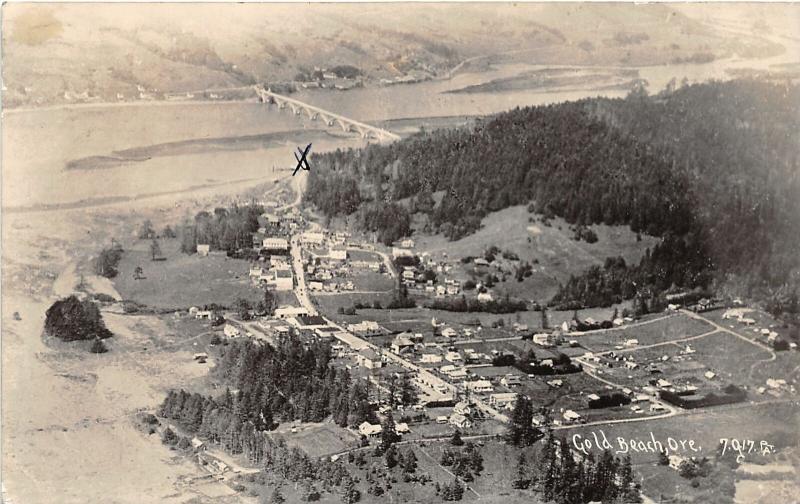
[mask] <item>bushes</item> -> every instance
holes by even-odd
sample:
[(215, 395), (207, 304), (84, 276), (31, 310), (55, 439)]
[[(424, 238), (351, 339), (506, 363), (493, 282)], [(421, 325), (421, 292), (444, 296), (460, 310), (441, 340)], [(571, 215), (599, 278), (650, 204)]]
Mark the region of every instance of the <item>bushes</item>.
[(590, 400), (588, 403), (589, 407), (593, 409), (613, 407), (630, 404), (631, 399), (625, 395), (620, 393), (614, 393), (610, 395), (604, 395), (596, 400)]
[(81, 301), (74, 295), (55, 302), (46, 312), (45, 330), (48, 335), (56, 337), (65, 341), (111, 338), (112, 334), (105, 326), (100, 311), (94, 303), (88, 300)]
[(703, 407), (714, 406), (737, 403), (745, 400), (746, 396), (745, 391), (733, 385), (730, 385), (723, 389), (721, 394), (710, 393), (703, 397), (698, 398), (686, 397), (673, 392), (663, 391), (660, 393), (660, 397), (667, 402), (684, 409), (694, 409)]
[(117, 267), (122, 256), (122, 248), (118, 246), (107, 249), (103, 249), (95, 261), (94, 270), (97, 275), (109, 278), (114, 278), (118, 273)]
[(100, 354), (108, 352), (108, 349), (101, 339), (95, 339), (89, 351), (96, 354)]

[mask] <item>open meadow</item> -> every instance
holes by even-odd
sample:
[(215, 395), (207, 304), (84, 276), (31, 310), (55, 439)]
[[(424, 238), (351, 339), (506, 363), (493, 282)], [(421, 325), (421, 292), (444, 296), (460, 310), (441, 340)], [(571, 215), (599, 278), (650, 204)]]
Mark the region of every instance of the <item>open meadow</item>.
[[(254, 303), (263, 297), (262, 291), (251, 283), (249, 276), (249, 265), (248, 261), (212, 255), (205, 257), (196, 254), (188, 255), (180, 252), (178, 239), (160, 239), (159, 244), (165, 260), (153, 262), (150, 250), (150, 240), (140, 240), (125, 248), (119, 267), (119, 273), (114, 279), (115, 287), (125, 300), (131, 300), (157, 309), (187, 309), (192, 306), (200, 306), (214, 303), (224, 306), (231, 306), (239, 296)], [(134, 279), (134, 272), (137, 267), (143, 268), (143, 279)]]

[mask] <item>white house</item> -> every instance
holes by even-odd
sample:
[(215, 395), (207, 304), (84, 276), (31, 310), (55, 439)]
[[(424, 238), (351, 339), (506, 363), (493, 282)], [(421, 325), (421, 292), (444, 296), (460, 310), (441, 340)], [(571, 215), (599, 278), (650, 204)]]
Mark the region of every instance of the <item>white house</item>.
[(304, 308), (300, 307), (286, 306), (275, 309), (275, 318), (286, 319), (291, 318), (302, 315), (308, 315), (308, 311)]
[(456, 330), (450, 327), (446, 327), (446, 328), (442, 330), (442, 335), (449, 338), (453, 338), (458, 336), (458, 334)]
[(363, 367), (369, 369), (377, 369), (383, 367), (383, 362), (381, 356), (374, 350), (370, 348), (365, 348), (358, 353), (357, 358), (358, 364)]
[(441, 355), (437, 353), (423, 353), (421, 357), (420, 362), (428, 364), (433, 364), (442, 362), (443, 359)]
[(324, 241), (324, 234), (320, 232), (304, 232), (300, 239), (302, 243), (306, 244), (321, 245)]
[(224, 327), (223, 331), (224, 335), (228, 337), (229, 338), (235, 338), (240, 337), (241, 333), (240, 329), (235, 326), (231, 324), (226, 324)]
[(483, 292), (485, 293), (479, 293), (477, 297), (477, 300), (481, 302), (489, 302), (493, 300), (491, 293), (487, 292)]
[(503, 386), (511, 388), (512, 387), (521, 386), (522, 384), (519, 376), (510, 374), (505, 376), (501, 379), (501, 383)]
[(366, 320), (356, 324), (350, 324), (347, 326), (347, 330), (360, 336), (378, 336), (384, 334), (384, 330), (377, 322), (373, 321), (368, 321)]
[(413, 257), (413, 252), (407, 249), (406, 249), (394, 247), (393, 246), (392, 253), (393, 258), (406, 257)]
[(309, 290), (314, 291), (322, 291), (324, 287), (323, 283), (318, 281), (310, 281), (308, 284)]
[(462, 415), (467, 416), (471, 415), (472, 411), (471, 407), (469, 403), (465, 401), (460, 401), (454, 406), (453, 411), (454, 413)]
[(379, 436), (382, 432), (382, 426), (379, 424), (371, 424), (366, 421), (359, 425), (359, 433), (369, 438), (373, 438)]
[(209, 255), (210, 251), (210, 245), (208, 244), (197, 244), (196, 249), (199, 256), (205, 257)]
[(575, 422), (580, 420), (581, 419), (581, 415), (576, 412), (572, 410), (566, 410), (563, 414), (563, 418), (568, 422)]
[(466, 387), (474, 393), (489, 393), (494, 390), (492, 384), (487, 380), (478, 380), (474, 381), (466, 382)]
[(494, 406), (498, 408), (509, 408), (513, 406), (517, 399), (518, 395), (512, 392), (510, 393), (499, 393), (491, 394), (489, 398), (489, 404)]
[(287, 240), (283, 238), (277, 237), (267, 237), (262, 240), (262, 247), (266, 249), (273, 250), (289, 250), (289, 244)]
[(448, 361), (453, 363), (454, 364), (463, 364), (464, 361), (463, 358), (458, 352), (448, 351), (445, 356), (444, 358)]
[(466, 417), (462, 415), (458, 414), (452, 414), (449, 420), (450, 424), (454, 425), (460, 429), (467, 429), (472, 425), (470, 420)]
[(408, 349), (413, 349), (414, 345), (410, 338), (402, 334), (398, 334), (392, 342), (391, 347), (393, 353), (399, 354)]

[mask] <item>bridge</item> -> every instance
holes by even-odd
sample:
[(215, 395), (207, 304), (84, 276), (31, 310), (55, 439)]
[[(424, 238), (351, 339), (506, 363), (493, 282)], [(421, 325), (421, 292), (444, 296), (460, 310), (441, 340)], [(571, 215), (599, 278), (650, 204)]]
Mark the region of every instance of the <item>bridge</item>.
[(375, 127), (334, 113), (289, 97), (275, 93), (268, 89), (266, 90), (256, 86), (255, 90), (261, 103), (274, 104), (281, 109), (289, 108), (296, 115), (306, 114), (312, 120), (322, 120), (328, 126), (338, 125), (343, 131), (348, 132), (354, 131), (360, 134), (362, 138), (368, 139), (372, 138), (382, 142), (399, 140), (399, 136), (387, 130)]

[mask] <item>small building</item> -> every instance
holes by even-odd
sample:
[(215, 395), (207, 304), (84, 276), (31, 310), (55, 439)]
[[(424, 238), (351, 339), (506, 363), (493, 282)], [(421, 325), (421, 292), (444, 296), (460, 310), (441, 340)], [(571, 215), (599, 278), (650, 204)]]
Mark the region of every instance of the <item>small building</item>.
[(409, 337), (403, 334), (398, 334), (392, 342), (391, 347), (393, 353), (400, 354), (407, 350), (414, 348), (414, 344)]
[(308, 286), (309, 290), (314, 291), (322, 291), (324, 287), (323, 283), (319, 281), (309, 281)]
[(704, 377), (709, 380), (713, 380), (716, 376), (717, 375), (713, 372), (711, 371), (707, 371), (704, 373)]
[(581, 415), (574, 411), (567, 409), (563, 414), (563, 418), (568, 422), (576, 422), (580, 420), (581, 419)]
[(444, 359), (454, 364), (463, 364), (464, 360), (460, 353), (451, 351), (448, 351), (445, 356)]
[(195, 318), (198, 319), (206, 319), (210, 320), (213, 316), (213, 312), (210, 310), (197, 310), (195, 314)]
[(285, 306), (276, 309), (274, 313), (275, 317), (281, 319), (288, 319), (296, 317), (300, 315), (307, 315), (308, 311), (303, 307)]
[(304, 232), (300, 238), (301, 242), (305, 244), (320, 245), (324, 244), (324, 234), (320, 232)]
[(600, 399), (600, 396), (596, 394), (592, 393), (590, 394), (589, 394), (585, 397), (590, 401), (596, 401)]
[(483, 292), (485, 293), (479, 293), (476, 299), (480, 302), (489, 302), (493, 300), (491, 293), (487, 292)]
[(449, 423), (460, 429), (467, 429), (471, 427), (472, 423), (469, 419), (463, 415), (455, 413), (449, 417)]
[(223, 331), (224, 335), (229, 338), (237, 338), (241, 336), (241, 332), (239, 328), (229, 323), (224, 325)]
[(509, 374), (501, 378), (501, 385), (510, 388), (516, 387), (522, 385), (520, 378), (518, 375)]
[(491, 394), (489, 398), (489, 404), (498, 408), (505, 408), (507, 409), (513, 407), (516, 401), (518, 396), (516, 393), (511, 392), (509, 393), (499, 393)]
[(196, 437), (193, 437), (191, 441), (192, 448), (197, 451), (204, 450), (205, 450), (205, 446), (204, 442)]
[(410, 432), (410, 429), (407, 423), (403, 422), (402, 422), (395, 424), (395, 432), (398, 434), (405, 434)]
[(489, 266), (489, 262), (484, 258), (479, 257), (474, 259), (473, 262), (476, 266), (484, 267), (488, 267)]
[(533, 343), (545, 347), (551, 347), (557, 345), (559, 342), (559, 337), (554, 333), (538, 333), (533, 335), (532, 339)]
[(382, 431), (382, 426), (379, 424), (371, 424), (366, 421), (359, 425), (359, 433), (364, 436), (368, 438), (375, 438), (381, 435)]
[(393, 247), (392, 252), (392, 257), (396, 259), (402, 257), (413, 257), (413, 252), (407, 249)]
[(196, 248), (198, 256), (204, 257), (208, 256), (210, 252), (210, 245), (208, 244), (197, 244)]
[(466, 382), (466, 387), (474, 393), (489, 393), (494, 390), (492, 384), (487, 380), (478, 380), (474, 381)]
[(456, 403), (453, 409), (453, 412), (459, 414), (466, 416), (470, 416), (472, 412), (470, 404), (466, 401), (461, 401)]
[(443, 358), (441, 354), (437, 353), (423, 353), (421, 357), (420, 362), (428, 364), (434, 364), (442, 362)]
[(553, 380), (547, 381), (547, 384), (552, 387), (554, 388), (558, 388), (562, 386), (563, 385), (563, 381), (559, 379), (557, 379)]
[(199, 352), (201, 353), (195, 353), (193, 356), (193, 360), (204, 360), (208, 359), (208, 354), (204, 352)]
[(262, 247), (268, 250), (285, 251), (289, 251), (289, 244), (287, 240), (283, 238), (277, 237), (267, 237), (262, 240)]
[(625, 341), (624, 346), (627, 347), (633, 347), (638, 345), (639, 343), (638, 339), (629, 339)]
[(442, 336), (450, 338), (454, 338), (458, 336), (458, 334), (456, 330), (450, 327), (446, 327), (441, 331)]
[(347, 330), (359, 336), (366, 337), (383, 335), (385, 331), (376, 321), (366, 321), (366, 320), (356, 324), (350, 324), (347, 326)]
[(359, 365), (367, 369), (377, 369), (383, 367), (383, 362), (381, 357), (376, 351), (371, 348), (366, 348), (357, 353), (357, 360)]

